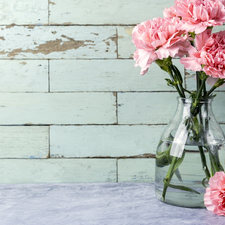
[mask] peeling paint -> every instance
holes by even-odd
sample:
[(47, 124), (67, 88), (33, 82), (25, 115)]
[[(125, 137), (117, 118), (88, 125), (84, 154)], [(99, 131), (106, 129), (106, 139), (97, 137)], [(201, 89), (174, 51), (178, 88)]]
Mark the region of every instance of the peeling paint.
[[(64, 35), (61, 36), (64, 38), (66, 38), (70, 41), (63, 41), (62, 39), (58, 39), (50, 41), (46, 41), (46, 43), (38, 45), (35, 49), (28, 49), (24, 50), (21, 48), (15, 49), (10, 52), (2, 51), (1, 50), (0, 54), (7, 54), (7, 57), (14, 57), (19, 54), (22, 53), (31, 53), (36, 54), (41, 53), (46, 55), (51, 53), (54, 52), (62, 52), (73, 49), (78, 49), (78, 48), (90, 45), (94, 45), (95, 44), (90, 44), (90, 42), (92, 43), (94, 42), (90, 40), (82, 41), (77, 41)], [(34, 42), (34, 44), (38, 44), (36, 43)]]
[(119, 38), (117, 39), (123, 39), (125, 37), (121, 35), (117, 37)]
[(33, 25), (28, 25), (30, 26), (24, 26), (28, 29), (34, 29), (36, 27)]
[(56, 3), (49, 0), (49, 4), (54, 5), (56, 5)]
[(20, 62), (20, 64), (24, 65), (28, 64), (25, 62)]
[(15, 26), (17, 24), (13, 23), (4, 27), (7, 29), (8, 29)]
[(109, 41), (104, 42), (106, 43), (106, 45), (110, 46), (110, 45)]
[(33, 26), (16, 26), (9, 29), (5, 30), (2, 39), (2, 43), (4, 37), (4, 45), (5, 47), (0, 50), (0, 58), (40, 58), (38, 57), (44, 58), (48, 57), (61, 58), (65, 56), (65, 58), (72, 57), (81, 58), (85, 56), (85, 58), (97, 57), (98, 58), (109, 58), (116, 57), (115, 51), (117, 42), (116, 29), (109, 27), (98, 27), (76, 26), (74, 27), (57, 26), (43, 27)]
[(27, 123), (25, 123), (24, 126), (32, 126), (34, 124), (31, 122)]
[(109, 37), (105, 40), (102, 40), (106, 42), (108, 41), (106, 40), (110, 40), (115, 43), (117, 42), (117, 37), (115, 36), (111, 36), (113, 37)]
[(6, 39), (2, 36), (0, 36), (1, 41), (2, 40), (4, 40)]
[(126, 27), (125, 30), (128, 35), (132, 36), (132, 32), (134, 28), (135, 27)]
[(195, 77), (197, 75), (195, 73), (189, 70), (187, 70), (189, 71), (185, 70), (185, 79), (187, 79)]

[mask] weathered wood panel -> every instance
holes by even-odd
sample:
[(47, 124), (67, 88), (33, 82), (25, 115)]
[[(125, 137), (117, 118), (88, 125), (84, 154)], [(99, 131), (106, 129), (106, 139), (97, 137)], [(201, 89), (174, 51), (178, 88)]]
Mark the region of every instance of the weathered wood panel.
[(118, 162), (118, 182), (154, 182), (155, 172), (155, 159), (119, 159)]
[(60, 23), (71, 24), (134, 24), (157, 17), (162, 17), (165, 6), (169, 7), (173, 5), (173, 2), (168, 0), (162, 0), (157, 2), (144, 0), (138, 0), (134, 1), (126, 0), (106, 0), (102, 1), (92, 0), (82, 0), (84, 1), (76, 0), (63, 0), (65, 1), (57, 0), (50, 0), (50, 23), (56, 24)]
[(111, 93), (0, 93), (0, 124), (112, 124), (116, 122), (116, 113), (115, 96)]
[(132, 156), (140, 156), (147, 153), (155, 153), (156, 148), (163, 130), (165, 126), (148, 126), (144, 125), (128, 126), (116, 126), (51, 126), (50, 131), (50, 157), (110, 157), (119, 157), (123, 156), (127, 157)]
[(44, 59), (55, 58), (59, 59), (68, 58), (117, 58), (116, 47), (116, 27), (108, 26), (1, 26), (0, 45), (1, 45), (0, 58), (10, 58), (23, 59), (27, 58), (34, 59)]
[(134, 26), (119, 26), (118, 28), (117, 26), (118, 34), (118, 58), (133, 58), (133, 53), (135, 52), (136, 48), (132, 41), (132, 33)]
[[(118, 93), (118, 123), (121, 124), (167, 124), (171, 119), (175, 112), (177, 104), (177, 100), (178, 94), (174, 93), (159, 92), (157, 93)], [(217, 97), (213, 100), (213, 110), (217, 120), (221, 123), (225, 123), (225, 114), (224, 110), (225, 100), (225, 93), (221, 92), (222, 93), (217, 93)]]
[(35, 126), (36, 127), (10, 126), (0, 126), (0, 158), (48, 158), (49, 154), (49, 127), (42, 127), (44, 126), (39, 127)]
[(0, 60), (0, 92), (48, 92), (48, 61), (46, 60)]
[(53, 92), (86, 91), (168, 91), (172, 89), (169, 87), (164, 79), (168, 77), (167, 73), (163, 71), (154, 63), (149, 70), (149, 74), (142, 76), (140, 74), (140, 68), (134, 67), (135, 61), (133, 60), (63, 60), (50, 60), (50, 90)]
[(1, 176), (0, 183), (42, 183), (79, 182), (116, 182), (116, 159), (107, 159), (103, 160), (99, 159), (2, 159), (0, 166), (0, 172)]
[(118, 93), (118, 123), (121, 124), (167, 124), (170, 120), (175, 112), (177, 102), (176, 101), (177, 93), (168, 93), (170, 92), (164, 93), (158, 92), (156, 93)]
[(0, 2), (0, 24), (35, 24), (39, 25), (44, 24), (48, 24), (48, 0), (19, 0), (10, 0), (6, 1), (6, 0)]

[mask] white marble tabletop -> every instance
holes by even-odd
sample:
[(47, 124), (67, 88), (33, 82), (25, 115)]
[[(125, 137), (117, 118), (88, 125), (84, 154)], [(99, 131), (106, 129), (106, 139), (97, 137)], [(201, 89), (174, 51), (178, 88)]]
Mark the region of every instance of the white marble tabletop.
[(72, 183), (68, 184), (0, 184), (0, 224), (3, 225), (152, 225), (161, 224), (165, 225), (169, 224), (180, 225), (186, 224), (195, 225), (225, 225), (225, 217), (215, 215), (205, 209), (196, 209), (177, 207), (165, 204), (156, 199), (154, 193), (154, 185), (147, 183), (114, 183), (94, 184), (89, 183), (81, 184)]

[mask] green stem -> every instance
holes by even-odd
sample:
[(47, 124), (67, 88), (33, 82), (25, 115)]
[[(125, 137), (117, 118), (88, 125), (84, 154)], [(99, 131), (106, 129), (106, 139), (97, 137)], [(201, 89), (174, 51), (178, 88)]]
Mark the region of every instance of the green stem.
[(166, 177), (163, 179), (167, 182), (164, 182), (164, 186), (162, 196), (163, 201), (165, 201), (165, 197), (167, 189), (169, 185), (167, 184), (170, 184), (171, 179), (173, 175), (173, 171), (176, 163), (177, 157), (173, 157), (173, 158), (168, 171)]
[(202, 97), (201, 94), (202, 96), (202, 92), (204, 85), (205, 87), (205, 82), (207, 78), (208, 77), (204, 77), (203, 80), (202, 80), (199, 88), (196, 95), (196, 100), (199, 102), (200, 97)]
[(198, 146), (201, 158), (203, 171), (204, 171), (207, 179), (209, 180), (210, 176), (211, 178), (209, 170), (207, 166), (206, 160), (204, 152), (203, 147), (199, 146), (199, 148)]
[(183, 81), (182, 76), (180, 73), (180, 72), (175, 65), (171, 64), (173, 65), (170, 65), (170, 69), (173, 74), (174, 81), (176, 84), (178, 90), (179, 88), (180, 94), (181, 92), (181, 97), (185, 98), (185, 96), (184, 89), (182, 85)]
[(209, 96), (215, 89), (219, 87), (225, 83), (225, 79), (221, 79), (219, 78), (212, 88), (207, 92), (205, 96)]
[(192, 92), (184, 88), (183, 89), (184, 91), (190, 94), (192, 94)]

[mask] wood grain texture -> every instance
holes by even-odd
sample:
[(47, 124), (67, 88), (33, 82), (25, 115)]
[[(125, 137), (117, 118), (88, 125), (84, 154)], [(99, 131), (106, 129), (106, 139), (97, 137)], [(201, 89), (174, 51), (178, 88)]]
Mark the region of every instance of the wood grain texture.
[(1, 178), (0, 183), (57, 183), (84, 182), (116, 182), (116, 159), (107, 159), (103, 160), (99, 159), (1, 159), (0, 170)]
[(156, 2), (144, 0), (138, 0), (134, 1), (124, 0), (123, 1), (117, 0), (106, 0), (102, 1), (92, 0), (82, 0), (84, 1), (76, 0), (63, 0), (65, 1), (57, 0), (50, 0), (50, 23), (55, 24), (61, 23), (66, 24), (135, 24), (156, 17), (163, 17), (163, 10), (165, 6), (169, 7), (173, 5), (173, 2), (168, 0), (163, 0)]
[(0, 4), (0, 24), (19, 24), (17, 25), (26, 24), (31, 24), (35, 25), (48, 24), (48, 0), (31, 0), (33, 1), (27, 0), (11, 0), (7, 1), (1, 1)]
[(45, 126), (38, 127), (38, 126), (34, 127), (14, 126), (0, 126), (0, 158), (48, 158), (49, 156), (49, 127)]
[[(177, 100), (178, 94), (174, 93), (159, 92), (157, 93), (118, 93), (118, 123), (121, 124), (167, 124), (172, 118), (175, 112), (177, 104)], [(225, 123), (225, 114), (223, 109), (225, 104), (225, 92), (220, 92), (222, 93), (217, 93), (217, 97), (213, 101), (213, 111), (215, 115), (218, 122), (221, 123)]]
[(176, 101), (177, 93), (172, 93), (168, 92), (166, 93), (160, 92), (155, 93), (118, 93), (118, 123), (121, 124), (167, 124), (170, 120), (175, 112), (177, 102)]
[(155, 159), (119, 159), (118, 162), (118, 182), (154, 182), (155, 172)]
[(48, 92), (48, 61), (46, 60), (0, 60), (0, 92)]
[(55, 58), (59, 59), (70, 58), (117, 58), (116, 47), (116, 27), (110, 26), (60, 26), (1, 26), (1, 36), (0, 43), (2, 47), (0, 53), (0, 58), (33, 59), (44, 59)]
[(117, 26), (118, 34), (118, 58), (133, 58), (133, 54), (136, 49), (136, 48), (132, 41), (132, 33), (134, 26), (119, 26), (118, 28)]
[(116, 122), (116, 113), (115, 96), (111, 93), (0, 93), (0, 124), (27, 124), (29, 125), (34, 124), (112, 124)]
[(164, 79), (168, 77), (166, 73), (159, 69), (159, 67), (154, 63), (149, 70), (149, 73), (144, 76), (140, 76), (140, 68), (134, 66), (136, 62), (133, 60), (59, 60), (50, 60), (50, 88), (51, 92), (60, 92), (83, 91), (168, 91), (172, 89), (169, 87)]
[(155, 153), (156, 148), (163, 130), (165, 126), (147, 126), (143, 125), (131, 126), (116, 126), (50, 126), (50, 157), (118, 157), (141, 156), (144, 154)]

